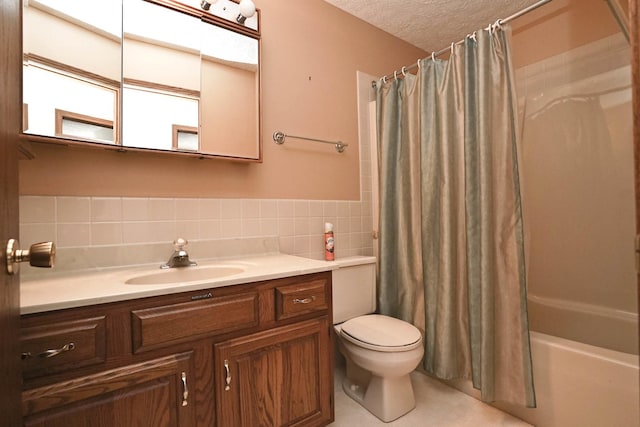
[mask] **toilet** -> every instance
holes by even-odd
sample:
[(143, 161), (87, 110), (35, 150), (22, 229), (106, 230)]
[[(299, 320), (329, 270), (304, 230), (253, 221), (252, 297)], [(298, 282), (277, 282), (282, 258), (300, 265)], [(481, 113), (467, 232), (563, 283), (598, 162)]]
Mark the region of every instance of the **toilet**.
[(419, 365), (424, 352), (422, 335), (416, 327), (402, 320), (374, 313), (376, 306), (376, 257), (352, 257), (334, 261), (340, 267), (332, 272), (333, 318), (339, 349), (346, 361), (346, 376), (343, 382), (343, 388), (346, 394), (384, 422), (390, 422), (404, 415), (416, 406), (410, 374)]

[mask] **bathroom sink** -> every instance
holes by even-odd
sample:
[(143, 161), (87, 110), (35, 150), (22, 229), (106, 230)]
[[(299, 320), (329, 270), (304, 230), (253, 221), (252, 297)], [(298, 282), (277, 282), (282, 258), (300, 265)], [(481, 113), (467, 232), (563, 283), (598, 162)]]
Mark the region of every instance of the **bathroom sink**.
[(245, 267), (233, 265), (215, 265), (217, 266), (193, 267), (181, 267), (165, 270), (155, 273), (141, 275), (133, 277), (125, 281), (126, 284), (138, 284), (142, 285), (179, 283), (200, 281), (212, 279), (216, 279), (241, 273), (247, 270)]

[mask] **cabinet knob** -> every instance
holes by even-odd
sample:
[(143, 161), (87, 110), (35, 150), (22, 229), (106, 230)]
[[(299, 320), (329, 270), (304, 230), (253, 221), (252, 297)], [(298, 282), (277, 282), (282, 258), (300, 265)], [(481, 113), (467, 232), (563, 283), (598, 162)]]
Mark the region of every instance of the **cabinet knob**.
[(18, 273), (19, 269), (19, 263), (28, 261), (31, 266), (37, 267), (52, 268), (54, 265), (56, 251), (54, 242), (43, 242), (34, 244), (27, 250), (19, 249), (19, 242), (15, 239), (9, 239), (6, 248), (6, 268), (7, 274), (12, 275)]

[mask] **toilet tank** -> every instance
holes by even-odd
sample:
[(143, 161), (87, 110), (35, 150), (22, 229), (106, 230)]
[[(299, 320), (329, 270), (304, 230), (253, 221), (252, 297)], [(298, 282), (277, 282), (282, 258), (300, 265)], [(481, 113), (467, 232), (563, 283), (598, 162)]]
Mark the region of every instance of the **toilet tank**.
[(353, 257), (343, 258), (333, 261), (340, 267), (332, 271), (333, 324), (337, 324), (358, 316), (375, 312), (376, 306), (376, 257)]

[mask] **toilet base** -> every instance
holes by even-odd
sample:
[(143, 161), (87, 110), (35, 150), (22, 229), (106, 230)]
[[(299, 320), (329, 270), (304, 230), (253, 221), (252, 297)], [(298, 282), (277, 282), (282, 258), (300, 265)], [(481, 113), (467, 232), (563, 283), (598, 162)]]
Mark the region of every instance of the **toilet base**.
[(398, 377), (392, 377), (382, 378), (371, 374), (368, 384), (362, 384), (347, 377), (342, 381), (343, 389), (346, 394), (378, 418), (384, 422), (390, 422), (399, 418), (415, 408), (415, 399), (411, 379), (409, 375)]

